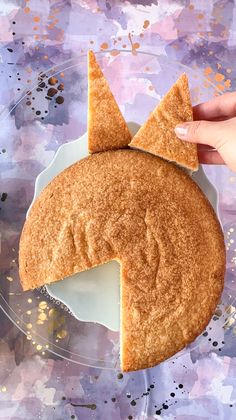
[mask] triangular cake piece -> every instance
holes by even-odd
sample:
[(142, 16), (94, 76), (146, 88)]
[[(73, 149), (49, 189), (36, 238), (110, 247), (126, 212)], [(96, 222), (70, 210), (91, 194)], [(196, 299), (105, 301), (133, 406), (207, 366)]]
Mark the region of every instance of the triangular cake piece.
[(192, 112), (192, 108), (187, 75), (183, 73), (162, 100), (156, 107), (142, 127), (139, 130), (132, 140), (130, 146), (146, 151), (159, 156), (167, 160), (172, 161), (195, 172), (198, 168), (198, 163), (197, 148), (196, 144), (191, 143), (180, 140), (175, 134), (174, 129), (176, 125), (183, 122), (192, 121), (193, 117)]
[(107, 82), (97, 62), (93, 52), (89, 50), (88, 57), (88, 146), (90, 154), (103, 151), (123, 148), (127, 147), (131, 139), (131, 135), (124, 119)]

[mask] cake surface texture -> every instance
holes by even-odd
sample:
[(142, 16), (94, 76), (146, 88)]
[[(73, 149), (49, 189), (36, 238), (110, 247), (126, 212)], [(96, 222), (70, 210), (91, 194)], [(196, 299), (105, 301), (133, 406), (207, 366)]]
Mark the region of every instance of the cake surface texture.
[(131, 141), (130, 146), (136, 148), (146, 151), (170, 161), (174, 162), (193, 171), (197, 171), (199, 164), (198, 165), (197, 147), (195, 144), (180, 140), (175, 134), (174, 130), (176, 125), (185, 122), (192, 121), (193, 117), (190, 93), (186, 74), (182, 74), (175, 84), (171, 88), (161, 101), (156, 107)]
[(131, 134), (111, 91), (108, 83), (104, 76), (100, 67), (97, 62), (93, 52), (89, 50), (88, 59), (88, 147), (90, 153), (94, 153), (109, 150), (119, 149), (127, 147), (131, 139)]
[(225, 267), (225, 250), (221, 227), (211, 206), (199, 188), (184, 171), (172, 164), (150, 154), (134, 150), (116, 150), (92, 155), (69, 167), (52, 180), (36, 200), (31, 209), (21, 234), (19, 259), (21, 282), (24, 290), (29, 290), (116, 259), (120, 263), (121, 307), (121, 370), (128, 371), (150, 367), (170, 357), (196, 338), (204, 329), (212, 317), (222, 292)]

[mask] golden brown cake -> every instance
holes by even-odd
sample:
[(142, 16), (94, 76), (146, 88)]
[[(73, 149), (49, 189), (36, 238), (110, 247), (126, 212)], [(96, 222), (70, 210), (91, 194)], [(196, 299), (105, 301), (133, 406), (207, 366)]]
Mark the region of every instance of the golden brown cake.
[(118, 260), (121, 268), (121, 339), (121, 370), (128, 371), (150, 367), (170, 357), (196, 338), (205, 328), (214, 312), (222, 291), (225, 267), (225, 255), (224, 242), (221, 228), (212, 208), (202, 192), (189, 176), (176, 166), (150, 154), (132, 150), (119, 150), (96, 154), (82, 160), (60, 173), (44, 190), (35, 202), (25, 223), (20, 242), (20, 252), (19, 257), (21, 282), (24, 290), (32, 289), (61, 279), (112, 260)]
[(122, 148), (126, 147), (131, 140), (131, 135), (108, 84), (97, 62), (93, 52), (89, 50), (88, 59), (88, 144), (89, 152), (92, 153)]
[(197, 148), (196, 144), (191, 143), (180, 140), (175, 134), (174, 129), (177, 124), (188, 121), (193, 121), (192, 108), (187, 76), (183, 74), (172, 87), (153, 111), (143, 126), (139, 130), (130, 143), (130, 147), (137, 148), (159, 156), (170, 161), (175, 162), (180, 165), (194, 171), (198, 169), (198, 163)]

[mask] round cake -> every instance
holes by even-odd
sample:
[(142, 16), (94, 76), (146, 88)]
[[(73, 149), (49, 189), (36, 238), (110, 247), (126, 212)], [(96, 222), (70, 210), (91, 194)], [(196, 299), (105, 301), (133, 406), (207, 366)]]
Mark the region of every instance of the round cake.
[(183, 170), (155, 156), (135, 150), (118, 150), (95, 154), (76, 163), (59, 174), (44, 190), (34, 204), (25, 223), (21, 237), (19, 258), (21, 282), (24, 290), (35, 288), (45, 284), (50, 283), (116, 259), (120, 264), (121, 368), (126, 371), (150, 367), (170, 357), (196, 338), (205, 328), (214, 312), (223, 288), (225, 265), (225, 249), (221, 227), (211, 206), (199, 188)]

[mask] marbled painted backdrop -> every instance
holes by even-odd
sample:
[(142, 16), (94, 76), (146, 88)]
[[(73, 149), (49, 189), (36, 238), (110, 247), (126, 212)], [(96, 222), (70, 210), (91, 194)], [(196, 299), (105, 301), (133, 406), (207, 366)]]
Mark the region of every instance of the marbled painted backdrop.
[[(101, 369), (97, 366), (111, 367), (117, 351), (118, 337), (104, 327), (78, 322), (60, 305), (38, 291), (23, 294), (18, 281), (17, 255), (19, 234), (33, 194), (35, 178), (50, 162), (59, 146), (78, 137), (86, 131), (86, 64), (83, 56), (89, 48), (102, 52), (101, 62), (126, 119), (142, 122), (184, 67), (190, 78), (194, 103), (235, 88), (236, 70), (236, 3), (232, 0), (185, 0), (173, 1), (131, 0), (122, 1), (110, 0), (0, 0), (0, 180), (0, 299), (2, 307), (13, 319), (14, 323), (1, 310), (0, 339), (0, 418), (5, 420), (32, 419), (149, 419), (156, 418), (184, 420), (193, 419), (236, 419), (236, 330), (234, 314), (236, 250), (236, 175), (223, 167), (206, 167), (205, 171), (219, 192), (219, 213), (225, 233), (227, 250), (227, 276), (224, 297), (213, 319), (201, 338), (178, 357), (146, 371), (122, 375), (117, 369)], [(141, 51), (153, 54), (142, 56)]]

